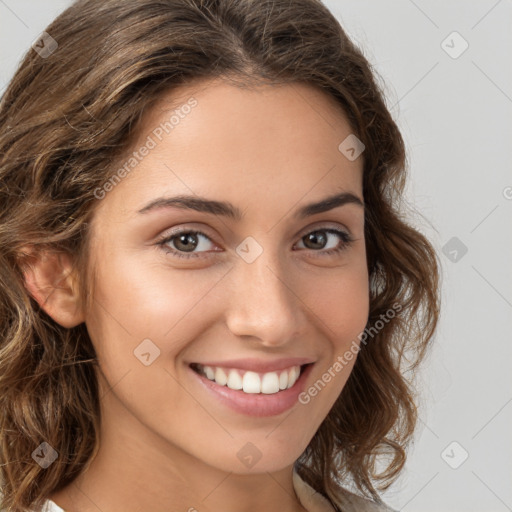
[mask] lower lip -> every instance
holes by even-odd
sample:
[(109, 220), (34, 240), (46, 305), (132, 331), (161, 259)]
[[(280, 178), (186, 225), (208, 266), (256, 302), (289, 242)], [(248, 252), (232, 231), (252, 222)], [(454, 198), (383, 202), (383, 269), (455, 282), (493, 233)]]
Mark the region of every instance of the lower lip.
[(252, 394), (246, 393), (241, 390), (232, 390), (226, 386), (222, 386), (195, 372), (192, 368), (188, 367), (192, 373), (204, 387), (209, 394), (231, 409), (239, 413), (255, 417), (266, 417), (279, 415), (293, 407), (298, 401), (298, 397), (305, 387), (305, 383), (311, 371), (313, 364), (309, 364), (304, 369), (297, 380), (292, 387), (273, 394)]

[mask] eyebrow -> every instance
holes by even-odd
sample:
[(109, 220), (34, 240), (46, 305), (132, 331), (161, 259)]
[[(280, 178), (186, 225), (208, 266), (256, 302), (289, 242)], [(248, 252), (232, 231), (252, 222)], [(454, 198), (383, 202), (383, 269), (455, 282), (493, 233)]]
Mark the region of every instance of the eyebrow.
[[(173, 197), (161, 197), (152, 201), (137, 212), (143, 214), (156, 210), (164, 208), (176, 208), (201, 212), (219, 216), (223, 216), (239, 222), (243, 219), (243, 213), (239, 208), (228, 202), (213, 200), (194, 195), (181, 195)], [(364, 208), (364, 202), (357, 196), (349, 192), (343, 192), (325, 198), (317, 202), (303, 206), (294, 213), (294, 218), (301, 219), (339, 207), (349, 204), (355, 204)]]

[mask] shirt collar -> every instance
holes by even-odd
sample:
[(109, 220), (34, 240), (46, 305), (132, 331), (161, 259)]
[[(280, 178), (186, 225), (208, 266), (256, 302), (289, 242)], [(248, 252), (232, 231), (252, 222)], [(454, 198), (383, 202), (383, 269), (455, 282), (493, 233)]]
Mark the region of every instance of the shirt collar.
[(294, 467), (293, 474), (293, 484), (295, 492), (302, 506), (309, 512), (335, 512), (335, 510), (329, 501), (322, 495), (316, 491), (300, 477)]

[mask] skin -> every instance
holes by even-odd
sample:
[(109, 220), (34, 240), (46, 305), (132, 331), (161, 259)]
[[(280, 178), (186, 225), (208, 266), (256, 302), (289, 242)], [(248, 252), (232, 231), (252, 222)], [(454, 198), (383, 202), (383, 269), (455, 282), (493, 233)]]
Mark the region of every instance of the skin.
[[(292, 218), (297, 208), (341, 191), (351, 192), (362, 200), (362, 157), (350, 162), (337, 147), (352, 131), (342, 111), (330, 97), (306, 84), (242, 89), (218, 80), (174, 90), (147, 112), (135, 150), (141, 146), (154, 128), (171, 116), (169, 112), (192, 96), (199, 102), (125, 178), (99, 201), (93, 218), (91, 248), (96, 274), (93, 306), (90, 311), (79, 310), (77, 284), (68, 271), (71, 260), (65, 256), (38, 258), (26, 275), (27, 288), (53, 318), (66, 328), (85, 322), (98, 355), (102, 421), (99, 452), (83, 475), (49, 498), (71, 512), (154, 511), (184, 510), (243, 512), (266, 510), (270, 512), (304, 511), (292, 487), (292, 468), (338, 397), (353, 367), (355, 357), (309, 404), (296, 403), (293, 408), (277, 416), (254, 418), (232, 411), (209, 397), (186, 366), (191, 362), (250, 357), (268, 359), (302, 356), (316, 360), (306, 388), (319, 379), (365, 328), (369, 307), (364, 231), (364, 208), (352, 203), (300, 220)], [(137, 211), (157, 197), (193, 194), (232, 203), (245, 213), (241, 222), (201, 212), (167, 208), (140, 215)], [(194, 253), (206, 256), (188, 260), (171, 255), (155, 242), (176, 227), (204, 232)], [(306, 235), (328, 227), (347, 231), (355, 241), (336, 254), (321, 256), (326, 249), (309, 244)], [(235, 248), (249, 235), (264, 249), (250, 265), (236, 253)], [(145, 367), (133, 352), (147, 337), (159, 348), (161, 355)], [(242, 464), (236, 453), (249, 442), (256, 446), (262, 457), (251, 469)], [(330, 248), (345, 243), (337, 235), (329, 234), (324, 246)], [(166, 248), (187, 253), (175, 238)]]

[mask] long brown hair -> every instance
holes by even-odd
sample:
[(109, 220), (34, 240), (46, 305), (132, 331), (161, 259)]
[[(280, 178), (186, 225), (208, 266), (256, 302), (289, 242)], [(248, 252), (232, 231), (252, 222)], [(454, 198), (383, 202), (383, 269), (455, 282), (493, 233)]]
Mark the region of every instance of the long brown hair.
[[(379, 500), (379, 491), (387, 488), (401, 472), (417, 418), (413, 389), (403, 373), (419, 364), (433, 337), (439, 317), (438, 258), (428, 239), (406, 222), (401, 203), (407, 169), (404, 141), (386, 105), (375, 71), (326, 7), (318, 0), (78, 0), (46, 28), (46, 55), (30, 48), (1, 99), (0, 108), (0, 480), (5, 510), (16, 512), (41, 505), (50, 494), (70, 483), (85, 469), (97, 450), (100, 415), (98, 388), (95, 375), (96, 355), (84, 323), (67, 330), (45, 313), (25, 289), (23, 269), (29, 260), (21, 248), (70, 253), (78, 272), (82, 304), (90, 304), (92, 278), (88, 263), (89, 225), (98, 200), (93, 193), (113, 175), (116, 160), (131, 147), (143, 114), (162, 94), (182, 84), (209, 78), (229, 78), (242, 85), (253, 83), (309, 83), (333, 97), (343, 109), (354, 133), (365, 144), (363, 187), (366, 208), (365, 236), (370, 284), (370, 310), (367, 327), (376, 331), (362, 346), (351, 375), (336, 402), (295, 466), (301, 477), (335, 505), (342, 490), (338, 482), (352, 482), (360, 492)], [(59, 454), (56, 460), (45, 469), (35, 462), (34, 452), (45, 441)], [(377, 330), (373, 326), (393, 307), (401, 310)]]

